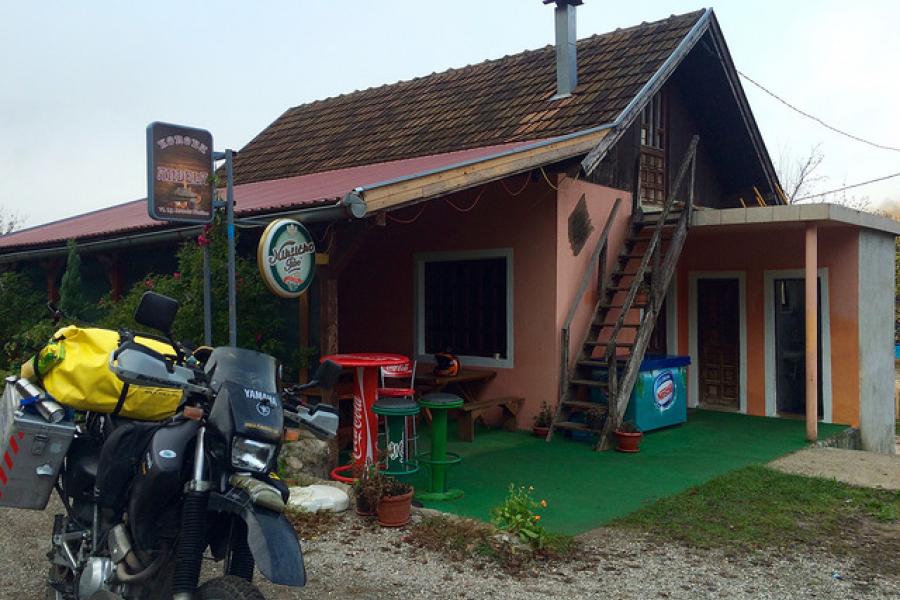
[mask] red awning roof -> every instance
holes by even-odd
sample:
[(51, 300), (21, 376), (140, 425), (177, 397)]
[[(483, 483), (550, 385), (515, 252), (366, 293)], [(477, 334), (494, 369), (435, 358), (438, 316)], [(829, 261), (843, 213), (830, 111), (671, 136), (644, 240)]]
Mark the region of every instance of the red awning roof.
[[(515, 142), (440, 154), (354, 167), (281, 179), (244, 184), (235, 187), (236, 214), (243, 215), (307, 208), (335, 203), (353, 189), (411, 176), (486, 157), (533, 143), (529, 142)], [(146, 199), (141, 199), (0, 236), (0, 253), (8, 253), (24, 247), (51, 245), (70, 239), (85, 239), (105, 237), (115, 234), (173, 226), (153, 220), (147, 214)]]

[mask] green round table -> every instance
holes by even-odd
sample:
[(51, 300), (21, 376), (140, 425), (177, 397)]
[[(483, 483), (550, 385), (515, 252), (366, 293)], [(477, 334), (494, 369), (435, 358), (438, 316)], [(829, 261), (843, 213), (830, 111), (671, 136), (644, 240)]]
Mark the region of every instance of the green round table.
[(449, 500), (458, 498), (463, 496), (463, 491), (458, 489), (448, 489), (446, 477), (448, 468), (462, 461), (460, 455), (447, 451), (447, 438), (448, 434), (447, 419), (449, 410), (461, 408), (463, 404), (463, 399), (456, 395), (445, 393), (431, 393), (424, 396), (418, 401), (421, 406), (430, 410), (432, 415), (431, 451), (419, 455), (421, 462), (429, 466), (431, 474), (430, 488), (427, 492), (416, 494), (420, 500)]

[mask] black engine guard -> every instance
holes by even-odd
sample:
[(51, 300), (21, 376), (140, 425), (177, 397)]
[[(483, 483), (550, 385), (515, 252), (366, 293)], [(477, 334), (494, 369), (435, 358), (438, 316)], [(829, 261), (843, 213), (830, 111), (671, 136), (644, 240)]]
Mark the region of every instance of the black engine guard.
[(284, 515), (255, 506), (243, 492), (234, 489), (225, 494), (211, 493), (209, 508), (214, 511), (231, 513), (239, 516), (246, 522), (248, 534), (248, 544), (258, 568), (265, 577), (275, 584), (301, 588), (306, 582), (306, 573), (301, 549), (296, 533)]

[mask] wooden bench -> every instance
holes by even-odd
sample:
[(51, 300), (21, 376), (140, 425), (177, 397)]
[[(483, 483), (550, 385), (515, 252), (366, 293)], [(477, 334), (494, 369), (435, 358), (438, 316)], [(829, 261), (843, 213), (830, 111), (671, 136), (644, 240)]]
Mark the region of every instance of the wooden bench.
[(461, 409), (458, 421), (458, 436), (461, 441), (472, 442), (475, 436), (475, 423), (487, 410), (497, 407), (503, 408), (503, 427), (509, 431), (515, 431), (517, 427), (516, 417), (524, 401), (523, 397), (498, 397), (478, 400), (465, 403)]

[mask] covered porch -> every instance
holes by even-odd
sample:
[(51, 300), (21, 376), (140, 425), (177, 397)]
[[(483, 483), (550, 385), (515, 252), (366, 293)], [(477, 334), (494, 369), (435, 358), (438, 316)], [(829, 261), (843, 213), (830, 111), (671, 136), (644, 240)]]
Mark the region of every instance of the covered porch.
[(696, 211), (667, 299), (665, 328), (671, 354), (690, 355), (688, 405), (760, 416), (805, 419), (807, 439), (814, 440), (822, 423), (844, 423), (860, 428), (863, 449), (891, 453), (894, 447), (892, 346), (893, 342), (894, 237), (900, 230), (896, 222), (838, 206), (818, 205)]

